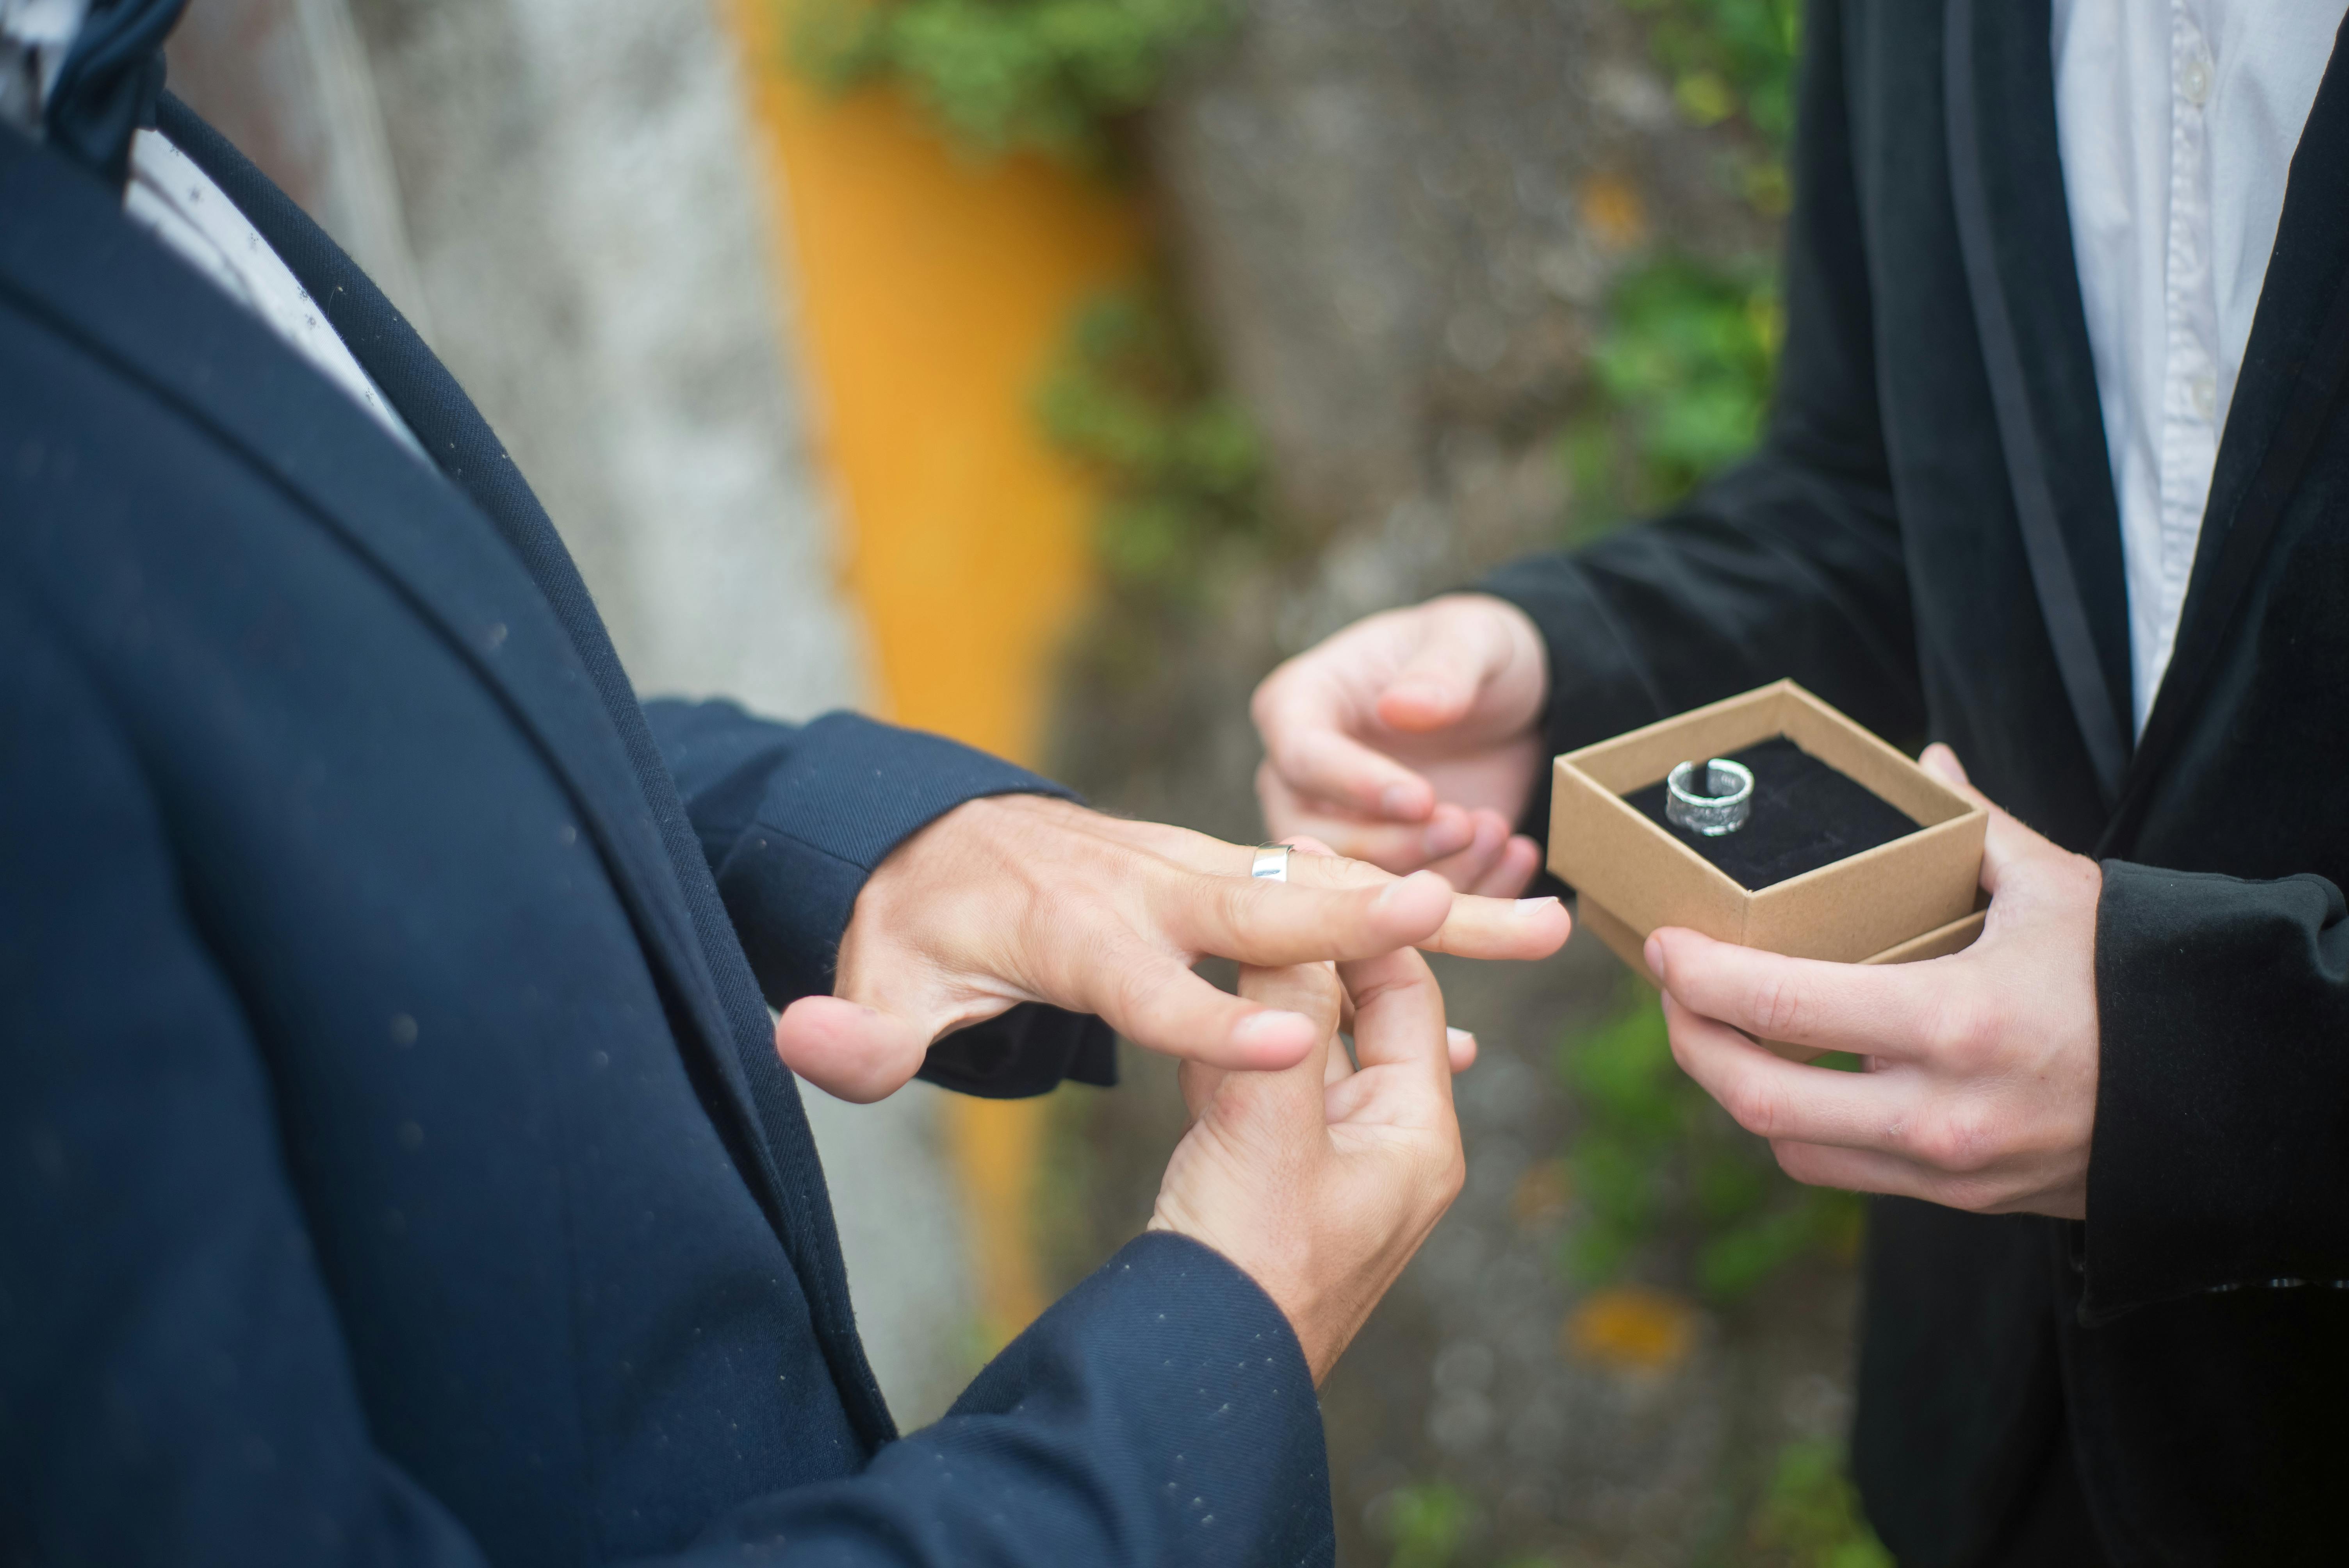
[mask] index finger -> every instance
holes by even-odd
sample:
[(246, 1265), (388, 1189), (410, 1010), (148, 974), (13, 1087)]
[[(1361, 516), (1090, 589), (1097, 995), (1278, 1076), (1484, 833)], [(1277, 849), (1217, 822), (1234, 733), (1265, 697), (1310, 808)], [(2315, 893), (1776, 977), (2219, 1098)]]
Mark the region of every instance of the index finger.
[(1644, 953), (1661, 986), (1687, 1009), (1760, 1038), (1822, 1051), (1840, 1051), (1907, 1059), (1923, 1053), (1937, 1012), (1941, 976), (1928, 965), (1864, 965), (1797, 959), (1717, 941), (1686, 929), (1666, 928), (1651, 934)]
[[(1548, 956), (1563, 944), (1571, 930), (1571, 920), (1561, 900), (1554, 896), (1526, 899), (1454, 893), (1442, 923), (1425, 939), (1413, 944), (1425, 951), (1481, 959), (1534, 959)], [(1292, 858), (1290, 872), (1292, 883), (1344, 888), (1369, 886), (1394, 881), (1392, 875), (1365, 862), (1333, 855)]]
[[(1517, 899), (1453, 893), (1439, 925), (1411, 944), (1425, 951), (1487, 960), (1543, 958), (1558, 950), (1571, 932), (1571, 917), (1557, 897)], [(1422, 881), (1427, 872), (1404, 880), (1366, 862), (1339, 855), (1298, 853), (1290, 858), (1288, 887), (1355, 892), (1397, 885), (1400, 881)], [(1381, 948), (1350, 952), (1328, 951), (1316, 956), (1340, 958), (1368, 957)], [(1281, 892), (1281, 883), (1261, 883), (1271, 892)], [(1238, 856), (1253, 854), (1241, 850), (1233, 856), (1235, 867), (1241, 865)]]
[[(1485, 959), (1529, 959), (1546, 956), (1563, 945), (1571, 921), (1558, 899), (1506, 900), (1457, 894), (1441, 876), (1426, 870), (1401, 879), (1336, 857), (1297, 857), (1291, 868), (1332, 864), (1359, 867), (1359, 872), (1307, 872), (1292, 870), (1291, 882), (1201, 875), (1178, 885), (1159, 916), (1169, 937), (1188, 950), (1270, 966), (1326, 960), (1354, 961), (1407, 946)], [(1310, 885), (1316, 875), (1336, 885)]]
[(1434, 788), (1420, 774), (1344, 732), (1320, 705), (1273, 697), (1259, 702), (1258, 728), (1266, 742), (1268, 764), (1293, 792), (1309, 800), (1320, 800), (1371, 819), (1411, 822), (1424, 821), (1438, 801)]

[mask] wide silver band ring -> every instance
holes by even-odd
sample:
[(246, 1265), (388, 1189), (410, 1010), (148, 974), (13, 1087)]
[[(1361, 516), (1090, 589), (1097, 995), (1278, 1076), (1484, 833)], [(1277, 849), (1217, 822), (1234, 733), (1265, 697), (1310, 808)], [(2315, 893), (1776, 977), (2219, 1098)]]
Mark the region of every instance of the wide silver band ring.
[(1751, 810), (1754, 779), (1749, 769), (1738, 762), (1716, 758), (1705, 762), (1701, 777), (1698, 764), (1688, 760), (1674, 766), (1667, 779), (1667, 820), (1703, 836), (1715, 837), (1735, 832), (1747, 823)]
[(1292, 849), (1288, 844), (1266, 843), (1256, 846), (1250, 874), (1253, 879), (1287, 882)]

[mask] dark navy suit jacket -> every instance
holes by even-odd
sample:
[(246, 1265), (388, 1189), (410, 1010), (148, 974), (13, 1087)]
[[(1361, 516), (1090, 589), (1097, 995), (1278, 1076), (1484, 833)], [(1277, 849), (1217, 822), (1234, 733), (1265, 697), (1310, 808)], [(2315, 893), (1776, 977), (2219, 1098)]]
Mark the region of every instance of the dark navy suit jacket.
[[(763, 1004), (822, 988), (862, 880), (893, 845), (964, 799), (1051, 786), (958, 746), (839, 714), (794, 728), (719, 705), (639, 707), (554, 531), (476, 411), (400, 318), (332, 244), (218, 138), (167, 100), (163, 124), (275, 244), (432, 455), (419, 462), (261, 325), (123, 219), (116, 194), (54, 153), (0, 129), (0, 1563), (579, 1563), (631, 1557), (859, 1563), (1286, 1563), (1330, 1559), (1329, 1482), (1309, 1373), (1280, 1311), (1226, 1260), (1164, 1234), (1130, 1244), (1005, 1352), (936, 1427), (899, 1439), (858, 1346), (821, 1169)], [(1099, 1025), (1032, 1009), (933, 1055), (933, 1077), (996, 1093), (1106, 1073)]]

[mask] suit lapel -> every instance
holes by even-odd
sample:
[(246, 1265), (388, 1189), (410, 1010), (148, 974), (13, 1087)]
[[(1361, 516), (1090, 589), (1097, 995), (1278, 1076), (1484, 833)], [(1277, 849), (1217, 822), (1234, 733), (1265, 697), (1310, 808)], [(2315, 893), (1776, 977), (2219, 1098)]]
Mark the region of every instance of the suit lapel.
[[(690, 878), (709, 884), (708, 868), (569, 559), (476, 411), (374, 288), (286, 200), (182, 108), (167, 102), (166, 127), (284, 255), (447, 474), (430, 471), (249, 315), (124, 221), (110, 191), (12, 131), (0, 141), (0, 291), (181, 409), (249, 459), (403, 592), (495, 693), (571, 794), (645, 943), (650, 965), (678, 1009), (680, 1045), (709, 1063), (750, 1181), (793, 1261), (845, 1404), (869, 1443), (895, 1435), (854, 1334), (827, 1196), (795, 1089), (774, 1058), (767, 1016), (710, 885), (708, 911), (695, 905)], [(646, 758), (633, 755), (621, 703), (663, 791), (647, 789)], [(367, 334), (347, 331), (336, 306), (372, 324)], [(308, 232), (287, 244), (288, 212)], [(718, 954), (730, 953), (740, 976), (722, 971)], [(325, 276), (327, 252), (347, 275)]]
[(2336, 45), (2292, 160), (2282, 212), (2220, 446), (2172, 657), (2129, 776), (2127, 796), (2109, 840), (2134, 813), (2196, 708), (2206, 677), (2284, 516), (2349, 375), (2349, 71)]
[(2056, 133), (2048, 0), (1951, 0), (1945, 17), (1945, 108), (1956, 213), (1962, 256), (2033, 583), (2069, 701), (2107, 808), (2118, 799), (2128, 759), (2130, 674), (2126, 584), (2116, 503), (2073, 249)]

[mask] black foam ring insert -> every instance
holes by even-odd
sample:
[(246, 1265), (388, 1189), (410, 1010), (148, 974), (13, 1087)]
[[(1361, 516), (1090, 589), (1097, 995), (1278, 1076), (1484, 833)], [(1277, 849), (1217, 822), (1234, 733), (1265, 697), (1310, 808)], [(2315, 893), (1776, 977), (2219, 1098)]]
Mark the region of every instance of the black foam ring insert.
[[(1749, 769), (1754, 776), (1754, 801), (1746, 825), (1734, 833), (1709, 838), (1670, 822), (1666, 815), (1667, 791), (1663, 780), (1626, 795), (1627, 801), (1748, 891), (1758, 891), (1917, 831), (1921, 825), (1862, 785), (1780, 736), (1726, 756)], [(1697, 757), (1701, 777), (1707, 758)]]

